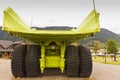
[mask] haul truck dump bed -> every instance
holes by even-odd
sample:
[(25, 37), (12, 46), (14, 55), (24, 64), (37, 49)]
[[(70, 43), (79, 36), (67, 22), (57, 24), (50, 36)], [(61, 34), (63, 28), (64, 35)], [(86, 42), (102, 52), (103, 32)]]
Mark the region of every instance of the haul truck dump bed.
[(99, 15), (96, 11), (97, 10), (92, 10), (91, 12), (86, 18), (76, 29), (66, 30), (39, 30), (33, 29), (26, 25), (23, 21), (17, 14), (17, 13), (13, 11), (14, 10), (9, 7), (4, 10), (4, 18), (2, 30), (7, 31), (9, 34), (14, 35), (20, 38), (27, 40), (27, 41), (35, 43), (36, 44), (29, 44), (17, 46), (14, 51), (12, 56), (12, 60), (11, 64), (12, 74), (16, 77), (26, 77), (24, 76), (30, 77), (34, 77), (38, 76), (43, 73), (44, 73), (44, 70), (48, 68), (57, 68), (61, 70), (61, 73), (65, 73), (68, 76), (74, 76), (88, 77), (91, 75), (92, 69), (92, 63), (91, 54), (89, 49), (81, 45), (76, 45), (78, 46), (69, 45), (73, 42), (77, 42), (80, 40), (90, 37), (92, 37), (95, 33), (100, 32)]

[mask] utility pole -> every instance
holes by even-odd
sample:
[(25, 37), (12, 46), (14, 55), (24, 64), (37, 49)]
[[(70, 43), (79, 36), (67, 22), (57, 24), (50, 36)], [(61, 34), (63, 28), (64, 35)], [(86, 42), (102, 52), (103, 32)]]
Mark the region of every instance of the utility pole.
[(105, 49), (105, 62), (106, 64), (106, 59), (107, 49), (107, 45), (104, 46), (106, 46)]

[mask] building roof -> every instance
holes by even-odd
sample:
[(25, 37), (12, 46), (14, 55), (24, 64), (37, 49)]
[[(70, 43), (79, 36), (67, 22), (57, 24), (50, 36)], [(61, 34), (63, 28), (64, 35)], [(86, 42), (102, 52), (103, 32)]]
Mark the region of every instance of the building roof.
[(1, 49), (0, 52), (13, 52), (15, 50), (11, 49)]
[(12, 43), (14, 44), (20, 44), (24, 41), (16, 41), (14, 42)]
[(3, 48), (7, 49), (6, 48), (10, 47), (13, 43), (13, 41), (4, 40), (0, 40), (0, 44)]

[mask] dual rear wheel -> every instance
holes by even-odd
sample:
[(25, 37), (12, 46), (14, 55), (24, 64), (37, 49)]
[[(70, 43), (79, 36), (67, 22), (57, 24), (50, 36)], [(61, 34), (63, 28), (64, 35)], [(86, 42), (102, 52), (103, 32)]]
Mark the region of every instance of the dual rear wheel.
[[(36, 77), (40, 75), (40, 61), (39, 63), (40, 54), (41, 50), (39, 45), (20, 45), (16, 47), (12, 55), (11, 66), (13, 76), (18, 77)], [(77, 76), (84, 77), (89, 77), (91, 75), (92, 69), (92, 61), (90, 51), (89, 49), (83, 46), (75, 47), (77, 46), (70, 45), (66, 47), (66, 70), (67, 76), (72, 77), (79, 77)]]
[(25, 76), (30, 77), (35, 77), (39, 76), (40, 72), (40, 67), (39, 69), (40, 65), (39, 63), (40, 51), (40, 46), (36, 45), (28, 45), (30, 46), (24, 45), (20, 45), (18, 46), (17, 46), (12, 54), (12, 56), (11, 67), (13, 76), (18, 77), (27, 77)]
[(67, 68), (67, 76), (72, 77), (78, 77), (76, 76), (85, 77), (89, 77), (91, 75), (92, 69), (92, 61), (91, 54), (89, 49), (83, 46), (78, 46), (78, 47), (71, 45), (69, 46), (67, 46), (66, 52), (67, 58), (65, 59), (67, 59), (66, 63), (67, 67), (66, 70)]

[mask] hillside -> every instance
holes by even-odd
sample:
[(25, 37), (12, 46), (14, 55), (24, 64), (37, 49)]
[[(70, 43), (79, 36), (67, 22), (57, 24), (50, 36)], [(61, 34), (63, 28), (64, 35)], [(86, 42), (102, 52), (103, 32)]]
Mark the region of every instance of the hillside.
[(80, 42), (85, 43), (91, 40), (99, 40), (99, 41), (104, 43), (109, 39), (113, 39), (120, 43), (120, 35), (117, 34), (113, 32), (108, 30), (108, 29), (101, 28), (101, 31), (100, 32), (95, 34), (94, 36), (87, 39), (88, 40), (86, 40)]
[(120, 42), (120, 35), (117, 34), (113, 32), (106, 29), (101, 28), (101, 32), (96, 34), (94, 38), (95, 39), (97, 39), (101, 41), (102, 42), (104, 42), (108, 40), (109, 39), (114, 39), (119, 42)]
[[(117, 34), (112, 32), (113, 31), (106, 30), (108, 29), (101, 28), (101, 32), (96, 34), (95, 35), (95, 36), (87, 39), (87, 40), (82, 41), (80, 42), (85, 43), (91, 40), (98, 40), (104, 43), (105, 42), (109, 39), (113, 39), (119, 42), (120, 44), (120, 35)], [(15, 41), (22, 40), (14, 36), (13, 37), (8, 34), (7, 32), (3, 32), (1, 29), (1, 26), (0, 29), (0, 40), (10, 40)], [(40, 28), (33, 27), (33, 28), (45, 30), (43, 29), (51, 30), (49, 29), (59, 30), (57, 29), (62, 30), (68, 30), (72, 29), (72, 27), (64, 26), (60, 27), (62, 26), (54, 26), (50, 27)]]
[(2, 32), (2, 27), (0, 27), (0, 40), (7, 40), (16, 41), (23, 40), (19, 38), (14, 36), (10, 36), (7, 32), (3, 31)]

